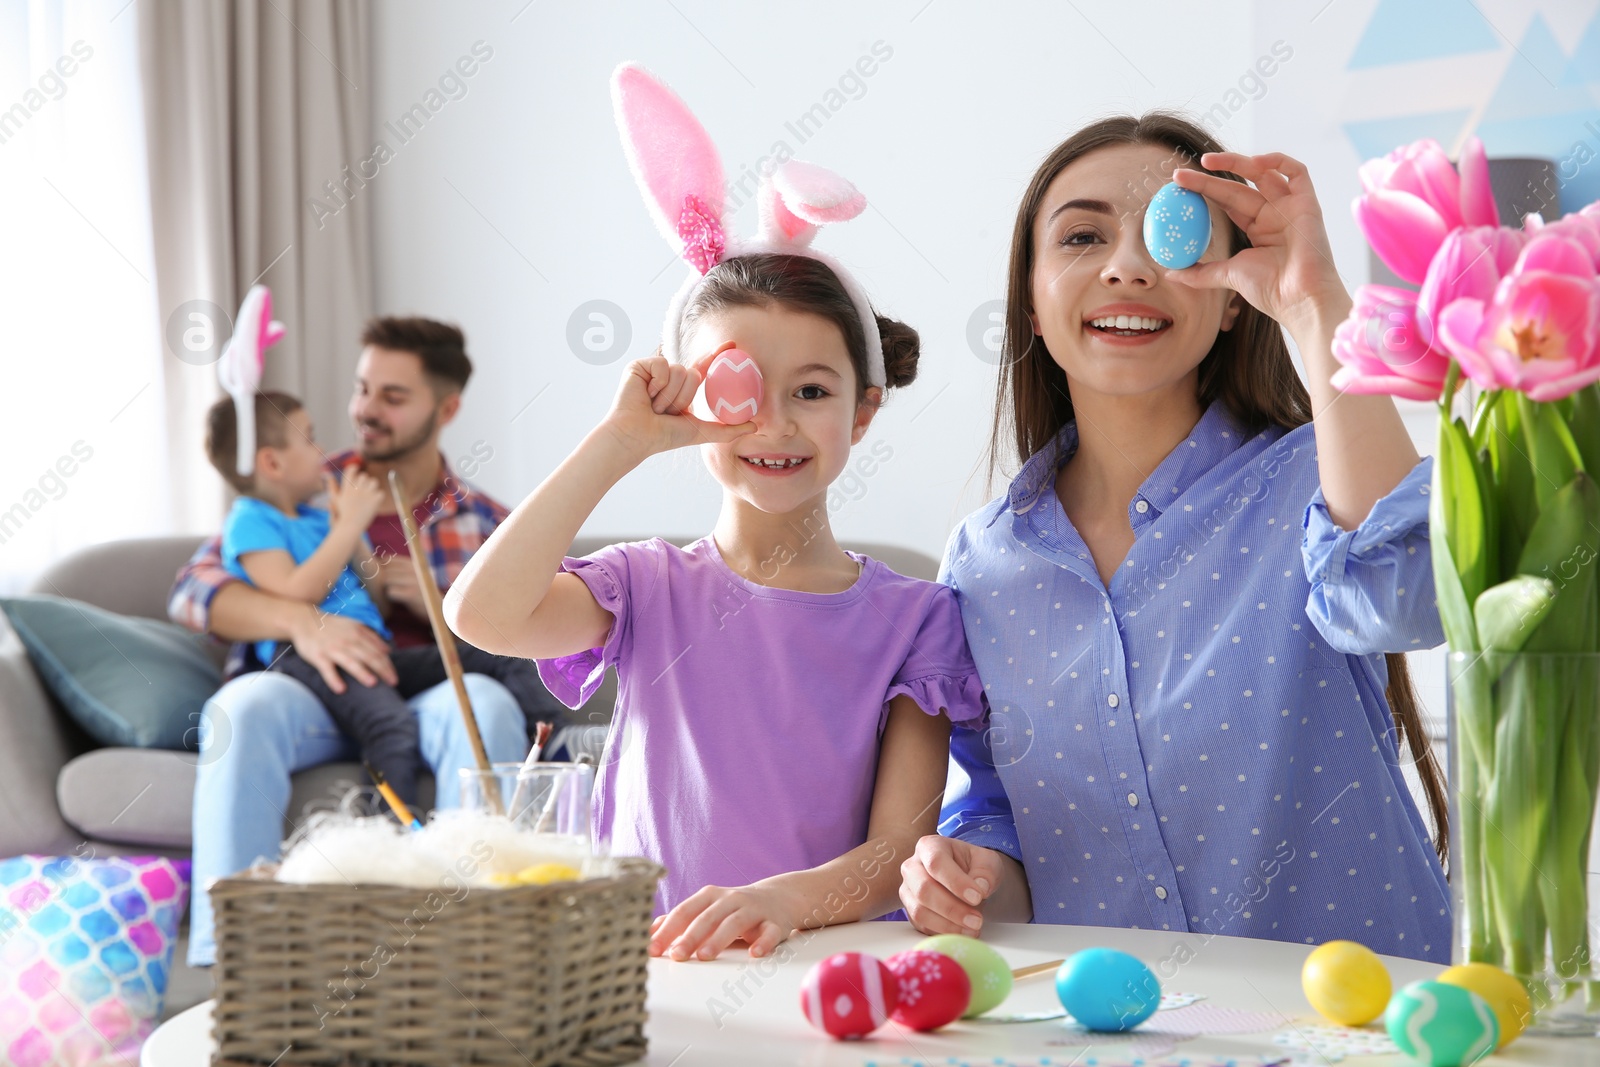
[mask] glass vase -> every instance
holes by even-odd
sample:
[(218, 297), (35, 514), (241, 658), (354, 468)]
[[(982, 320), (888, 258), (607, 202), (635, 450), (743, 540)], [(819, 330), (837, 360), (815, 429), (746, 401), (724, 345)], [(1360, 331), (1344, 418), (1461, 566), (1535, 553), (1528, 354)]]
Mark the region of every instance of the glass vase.
[(1453, 962), (1490, 962), (1525, 983), (1535, 1009), (1529, 1032), (1593, 1036), (1600, 1031), (1600, 973), (1592, 950), (1600, 945), (1599, 880), (1592, 879), (1590, 857), (1600, 776), (1600, 654), (1456, 652), (1449, 655), (1451, 815), (1450, 877), (1454, 910)]

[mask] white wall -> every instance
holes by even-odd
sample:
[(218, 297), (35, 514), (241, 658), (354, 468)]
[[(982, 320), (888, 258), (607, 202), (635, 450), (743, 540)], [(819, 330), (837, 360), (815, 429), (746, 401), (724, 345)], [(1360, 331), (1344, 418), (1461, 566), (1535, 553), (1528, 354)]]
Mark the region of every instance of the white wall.
[[(841, 538), (898, 542), (938, 555), (953, 524), (987, 498), (978, 464), (990, 425), (994, 372), (967, 340), (973, 314), (1000, 296), (1014, 206), (1036, 162), (1058, 141), (1092, 117), (1164, 105), (1229, 117), (1217, 134), (1241, 152), (1283, 151), (1308, 163), (1323, 204), (1336, 261), (1350, 289), (1367, 280), (1367, 253), (1348, 206), (1358, 191), (1356, 138), (1438, 136), (1450, 148), (1495, 114), (1557, 111), (1548, 146), (1503, 143), (1505, 129), (1485, 127), (1490, 154), (1551, 154), (1585, 132), (1568, 96), (1534, 99), (1600, 42), (1595, 1), (1484, 0), (1470, 9), (1436, 0), (1437, 14), (1383, 0), (1312, 3), (967, 4), (943, 0), (867, 5), (829, 0), (784, 7), (685, 0), (579, 4), (507, 2), (442, 5), (392, 1), (375, 6), (378, 130), (416, 103), (479, 40), (494, 54), (368, 187), (375, 209), (378, 308), (454, 319), (465, 327), (478, 368), (461, 422), (445, 435), (453, 457), (487, 445), (495, 455), (474, 477), (505, 502), (520, 500), (605, 412), (624, 361), (652, 350), (665, 304), (685, 273), (653, 230), (628, 174), (612, 123), (607, 78), (622, 59), (643, 61), (691, 104), (721, 147), (730, 178), (772, 150), (775, 139), (854, 180), (873, 205), (863, 217), (820, 238), (864, 278), (880, 308), (917, 326), (926, 344), (921, 377), (882, 413), (866, 441), (886, 440), (894, 457), (834, 519)], [(655, 458), (605, 499), (584, 530), (598, 536), (705, 532), (716, 514), (717, 490), (695, 456)], [(609, 366), (579, 360), (566, 340), (569, 316), (596, 298), (620, 304), (632, 325), (632, 345)], [(804, 145), (785, 125), (820, 101), (873, 45), (892, 54)], [(1413, 673), (1442, 737), (1443, 651), (1413, 655)], [(1420, 451), (1432, 452), (1436, 418), (1430, 404), (1401, 404)], [(1404, 19), (1461, 26), (1453, 35), (1407, 33)], [(1263, 77), (1256, 63), (1280, 42), (1293, 53)], [(1539, 50), (1545, 21), (1559, 44)], [(754, 226), (753, 206), (739, 212), (744, 231)]]
[[(477, 368), (460, 423), (445, 433), (452, 457), (486, 441), (495, 454), (474, 478), (507, 503), (519, 500), (547, 475), (606, 410), (625, 361), (653, 350), (665, 304), (686, 273), (651, 225), (627, 171), (612, 121), (607, 78), (618, 61), (637, 59), (667, 81), (696, 111), (720, 147), (731, 177), (785, 139), (799, 156), (842, 172), (865, 192), (873, 208), (818, 240), (858, 271), (879, 307), (919, 328), (926, 344), (920, 377), (882, 412), (862, 448), (881, 438), (894, 456), (834, 519), (841, 539), (896, 541), (938, 555), (954, 522), (986, 499), (977, 465), (989, 429), (995, 371), (968, 345), (968, 321), (980, 306), (1000, 296), (1015, 203), (1035, 164), (1056, 143), (1093, 116), (1163, 105), (1212, 106), (1257, 56), (1249, 2), (1165, 6), (1158, 21), (1146, 5), (1078, 5), (1093, 24), (1064, 4), (974, 5), (941, 0), (869, 5), (831, 1), (782, 8), (697, 1), (571, 4), (511, 3), (375, 4), (375, 113), (396, 154), (363, 193), (374, 197), (378, 308), (454, 319), (466, 330)], [(719, 497), (697, 456), (658, 457), (624, 481), (597, 510), (584, 532), (604, 536), (708, 531)], [(604, 367), (581, 362), (566, 343), (568, 316), (594, 298), (625, 308), (634, 336), (625, 356)], [(399, 147), (382, 125), (408, 109), (479, 40), (494, 50), (459, 98), (445, 103), (411, 142)], [(813, 107), (876, 43), (891, 55), (803, 146), (784, 124)], [(1220, 131), (1235, 147), (1254, 149), (1248, 107)], [(744, 231), (754, 227), (753, 204), (737, 215)]]

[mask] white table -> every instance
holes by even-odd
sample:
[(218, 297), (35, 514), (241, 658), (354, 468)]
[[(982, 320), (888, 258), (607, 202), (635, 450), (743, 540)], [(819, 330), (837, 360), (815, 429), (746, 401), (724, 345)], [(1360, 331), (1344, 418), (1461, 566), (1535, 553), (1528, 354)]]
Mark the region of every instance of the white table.
[[(937, 1061), (950, 1057), (1072, 1060), (1080, 1049), (1046, 1044), (1064, 1037), (1061, 1021), (1003, 1025), (960, 1022), (935, 1033), (909, 1033), (890, 1023), (864, 1041), (838, 1042), (811, 1028), (800, 1012), (798, 990), (804, 974), (813, 962), (837, 951), (867, 951), (882, 958), (913, 945), (920, 937), (904, 922), (841, 925), (795, 939), (786, 962), (753, 961), (740, 949), (711, 962), (650, 961), (647, 1064), (668, 1067), (762, 1063), (860, 1067), (871, 1061), (892, 1065), (903, 1059)], [(1255, 1012), (1279, 1012), (1306, 1023), (1316, 1019), (1302, 993), (1298, 974), (1309, 947), (1273, 941), (1089, 927), (993, 924), (982, 935), (1016, 968), (1050, 960), (1086, 947), (1107, 946), (1131, 952), (1156, 969), (1166, 991), (1204, 994), (1206, 1004)], [(152, 1035), (142, 1052), (142, 1067), (203, 1067), (211, 1055), (209, 1002), (176, 1016)], [(1600, 1063), (1600, 1039), (1523, 1038), (1484, 1063), (1569, 1067)], [(1171, 1055), (1209, 1053), (1249, 1056), (1281, 1051), (1269, 1041), (1276, 1029), (1251, 1034), (1207, 1036), (1178, 1043)], [(1022, 980), (999, 1011), (1022, 1012), (1058, 1007), (1050, 975)], [(1396, 986), (1435, 976), (1441, 968), (1417, 961), (1384, 957)], [(1402, 1056), (1347, 1056), (1345, 1067), (1396, 1067), (1415, 1063)], [(1101, 1056), (1117, 1050), (1107, 1043), (1094, 1049)]]

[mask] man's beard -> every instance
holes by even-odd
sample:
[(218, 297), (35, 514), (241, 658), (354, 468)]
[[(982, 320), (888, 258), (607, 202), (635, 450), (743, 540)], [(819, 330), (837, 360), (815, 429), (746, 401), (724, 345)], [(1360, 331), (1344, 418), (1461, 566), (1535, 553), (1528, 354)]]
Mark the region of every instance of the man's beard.
[[(411, 437), (398, 440), (390, 447), (382, 451), (376, 451), (376, 442), (367, 442), (358, 438), (358, 452), (364, 460), (382, 462), (397, 462), (426, 445), (434, 435), (437, 421), (437, 412), (432, 412), (422, 426)], [(376, 429), (371, 423), (362, 425)]]

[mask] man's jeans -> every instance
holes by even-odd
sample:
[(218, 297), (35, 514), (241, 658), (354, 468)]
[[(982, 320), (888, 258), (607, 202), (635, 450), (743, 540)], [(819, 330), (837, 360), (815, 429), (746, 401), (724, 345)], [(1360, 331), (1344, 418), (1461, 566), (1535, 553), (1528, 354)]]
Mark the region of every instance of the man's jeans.
[[(210, 880), (236, 873), (258, 860), (277, 858), (290, 799), (290, 775), (326, 762), (358, 759), (357, 747), (341, 733), (316, 697), (301, 683), (281, 673), (259, 672), (239, 676), (226, 684), (208, 701), (203, 710), (193, 817), (193, 883), (188, 964), (207, 967), (215, 962), (214, 919), (207, 887)], [(418, 719), (422, 760), (435, 772), (438, 808), (456, 807), (459, 802), (459, 769), (476, 765), (453, 688), (447, 681), (408, 700)], [(519, 763), (528, 751), (524, 713), (504, 685), (483, 675), (467, 674), (464, 679), (490, 761)]]

